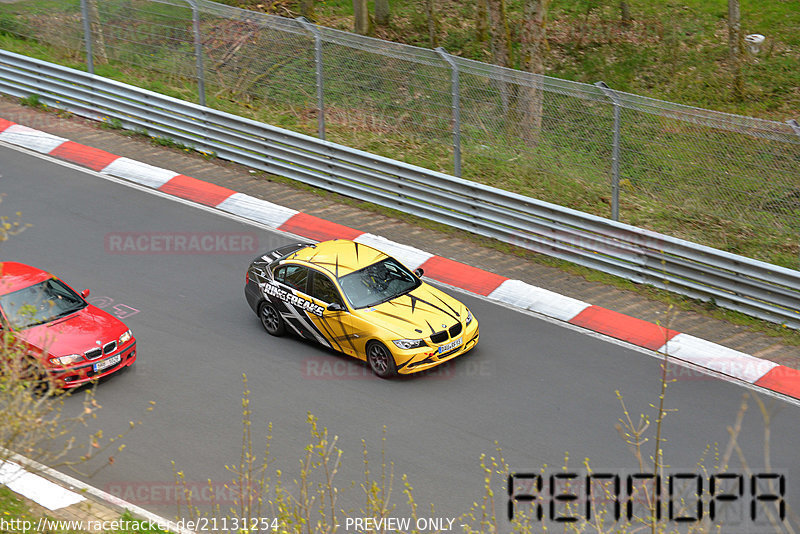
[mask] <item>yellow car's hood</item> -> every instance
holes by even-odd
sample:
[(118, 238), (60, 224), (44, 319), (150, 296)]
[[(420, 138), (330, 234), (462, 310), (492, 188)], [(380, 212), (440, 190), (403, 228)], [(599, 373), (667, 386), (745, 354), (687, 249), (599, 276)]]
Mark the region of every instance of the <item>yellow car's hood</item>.
[(401, 339), (418, 339), (428, 337), (432, 334), (446, 329), (459, 322), (463, 322), (467, 312), (466, 308), (462, 303), (439, 290), (423, 282), (420, 286), (409, 293), (372, 307), (361, 309), (354, 311), (363, 319), (379, 327), (392, 331)]

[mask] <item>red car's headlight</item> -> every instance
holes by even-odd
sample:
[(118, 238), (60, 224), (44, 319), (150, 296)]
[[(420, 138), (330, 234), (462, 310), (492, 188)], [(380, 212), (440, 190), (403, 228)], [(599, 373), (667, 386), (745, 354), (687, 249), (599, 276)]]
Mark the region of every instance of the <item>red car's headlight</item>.
[(72, 364), (83, 360), (83, 355), (78, 354), (69, 355), (60, 357), (54, 357), (49, 359), (50, 363), (63, 366)]
[(132, 331), (129, 329), (119, 337), (118, 341), (118, 345), (122, 345), (130, 340), (132, 336)]

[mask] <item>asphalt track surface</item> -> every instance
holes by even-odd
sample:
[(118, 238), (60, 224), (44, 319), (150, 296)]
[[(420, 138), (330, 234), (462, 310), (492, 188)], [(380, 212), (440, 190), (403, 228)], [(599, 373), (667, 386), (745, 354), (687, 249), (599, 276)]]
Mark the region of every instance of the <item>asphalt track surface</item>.
[[(554, 473), (569, 453), (569, 466), (579, 468), (586, 457), (596, 470), (625, 474), (638, 465), (614, 427), (623, 413), (615, 392), (619, 389), (634, 418), (644, 411), (654, 417), (661, 377), (660, 361), (648, 352), (462, 293), (455, 294), (471, 308), (481, 323), (481, 342), (473, 352), (446, 365), (433, 375), (386, 381), (375, 378), (360, 363), (292, 337), (272, 338), (265, 333), (243, 297), (244, 273), (253, 253), (157, 254), (122, 254), (107, 248), (111, 236), (133, 233), (243, 234), (256, 236), (259, 251), (293, 241), (293, 236), (272, 232), (230, 217), (112, 181), (68, 165), (0, 145), (0, 214), (10, 216), (19, 211), (33, 226), (1, 246), (2, 259), (33, 264), (57, 273), (78, 290), (90, 288), (93, 296), (138, 312), (125, 319), (138, 339), (139, 359), (133, 368), (100, 384), (97, 394), (103, 409), (96, 423), (108, 435), (125, 430), (130, 420), (143, 420), (111, 467), (86, 480), (99, 488), (147, 498), (135, 504), (173, 518), (177, 511), (165, 496), (174, 482), (172, 460), (193, 481), (227, 482), (232, 477), (223, 466), (237, 462), (241, 452), (242, 373), (248, 376), (256, 451), (261, 450), (268, 423), (272, 423), (271, 458), (290, 478), (296, 478), (298, 461), (309, 438), (306, 414), (313, 413), (344, 449), (343, 467), (337, 478), (344, 493), (340, 504), (358, 508), (362, 493), (348, 481), (363, 479), (362, 439), (367, 442), (373, 475), (378, 475), (384, 426), (387, 459), (395, 464), (394, 516), (408, 516), (399, 475), (406, 473), (422, 511), (434, 502), (438, 516), (456, 517), (484, 494), (480, 454), (494, 454), (496, 441), (513, 471)], [(677, 371), (667, 391), (664, 431), (666, 460), (673, 471), (697, 473), (699, 460), (713, 472), (717, 451), (723, 451), (744, 395), (753, 390), (701, 374)], [(787, 474), (787, 503), (796, 509), (800, 503), (798, 404), (762, 394), (761, 398), (772, 410), (769, 463)], [(738, 442), (749, 466), (756, 472), (765, 468), (763, 418), (751, 399)], [(499, 511), (507, 504), (502, 480), (494, 485)], [(144, 414), (150, 400), (158, 405), (152, 414)], [(735, 454), (730, 471), (742, 471)]]

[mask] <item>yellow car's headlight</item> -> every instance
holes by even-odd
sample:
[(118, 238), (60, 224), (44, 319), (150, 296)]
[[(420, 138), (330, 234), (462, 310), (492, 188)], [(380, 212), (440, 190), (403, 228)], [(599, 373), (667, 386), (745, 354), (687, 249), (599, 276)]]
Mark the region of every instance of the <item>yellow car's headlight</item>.
[(470, 310), (468, 308), (467, 311), (467, 316), (465, 321), (465, 325), (469, 325), (472, 321), (473, 318)]
[(393, 342), (398, 348), (406, 350), (411, 349), (427, 346), (426, 345), (423, 339), (400, 339), (398, 340), (393, 340)]
[(129, 329), (120, 336), (118, 340), (118, 345), (122, 345), (130, 340), (132, 336), (132, 331)]
[(54, 357), (49, 359), (50, 363), (64, 366), (72, 364), (83, 360), (83, 355), (78, 354), (69, 355), (60, 357)]

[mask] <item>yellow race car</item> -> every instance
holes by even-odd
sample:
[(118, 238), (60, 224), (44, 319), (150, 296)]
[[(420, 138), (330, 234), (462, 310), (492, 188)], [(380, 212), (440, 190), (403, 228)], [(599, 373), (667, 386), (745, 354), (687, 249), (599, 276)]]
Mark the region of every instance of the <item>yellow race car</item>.
[(424, 371), (456, 357), (475, 347), (479, 338), (478, 321), (464, 304), (421, 280), (422, 270), (411, 271), (394, 258), (374, 248), (352, 241), (338, 239), (317, 244), (297, 243), (281, 247), (254, 259), (246, 273), (245, 298), (269, 334), (279, 336), (289, 330), (324, 345), (367, 362), (375, 374), (383, 378)]

